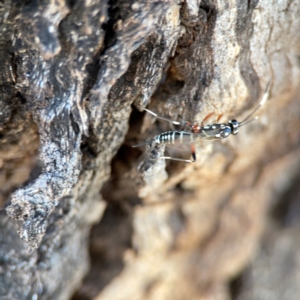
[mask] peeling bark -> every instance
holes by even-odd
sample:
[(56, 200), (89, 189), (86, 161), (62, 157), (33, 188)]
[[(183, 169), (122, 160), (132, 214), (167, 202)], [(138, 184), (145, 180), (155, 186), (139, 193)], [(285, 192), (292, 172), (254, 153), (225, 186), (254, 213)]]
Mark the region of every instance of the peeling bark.
[[(82, 286), (73, 299), (230, 299), (228, 282), (242, 271), (254, 256), (266, 224), (269, 231), (275, 232), (277, 227), (266, 221), (270, 208), (279, 206), (281, 197), (299, 175), (299, 106), (300, 4), (296, 1), (278, 2), (266, 1), (202, 1), (198, 0), (124, 1), (93, 0), (93, 1), (20, 2), (8, 1), (0, 7), (1, 15), (0, 58), (3, 71), (0, 80), (0, 127), (1, 203), (3, 207), (0, 222), (0, 299), (69, 299), (87, 274)], [(271, 79), (271, 97), (265, 108), (260, 110), (261, 119), (241, 128), (240, 133), (223, 142), (207, 143), (197, 147), (197, 162), (189, 165), (178, 162), (167, 162), (158, 158), (166, 151), (161, 145), (153, 145), (135, 149), (131, 147), (173, 127), (142, 112), (146, 106), (161, 115), (176, 120), (200, 121), (211, 111), (223, 113), (224, 117), (242, 119), (257, 105), (265, 87)], [(248, 299), (249, 292), (236, 284), (241, 280), (250, 291), (261, 291), (253, 278), (258, 265), (255, 260), (245, 273), (231, 284), (233, 299)], [(168, 149), (176, 156), (189, 157), (184, 151)], [(284, 287), (272, 299), (283, 299)], [(101, 221), (92, 229), (89, 252), (89, 235), (92, 224)], [(299, 299), (296, 288), (290, 299)], [(257, 262), (262, 257), (258, 250)]]

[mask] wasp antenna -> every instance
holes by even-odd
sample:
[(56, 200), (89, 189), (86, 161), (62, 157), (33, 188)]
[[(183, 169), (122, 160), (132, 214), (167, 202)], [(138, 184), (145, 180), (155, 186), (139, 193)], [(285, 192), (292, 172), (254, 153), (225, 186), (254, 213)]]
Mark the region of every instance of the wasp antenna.
[(243, 122), (239, 124), (239, 128), (240, 127), (250, 123), (251, 122), (256, 120), (260, 117), (257, 116), (252, 119), (246, 122)]
[(144, 110), (156, 117), (157, 117), (157, 114), (156, 114), (150, 110), (149, 110), (145, 108)]
[(176, 121), (170, 120), (170, 119), (159, 116), (155, 113), (150, 110), (149, 110), (145, 108), (145, 112), (146, 111), (151, 114), (157, 118), (167, 121), (174, 124), (175, 125), (180, 125), (181, 123)]
[(260, 106), (264, 105), (267, 100), (269, 96), (269, 95), (271, 80), (270, 80), (267, 85), (265, 91), (261, 100), (259, 104)]
[[(261, 100), (258, 106), (241, 122), (240, 121), (240, 126), (241, 126), (246, 124), (250, 122), (246, 122), (260, 107), (264, 105), (267, 100), (269, 96), (270, 86), (271, 80), (270, 80), (267, 85), (265, 91)], [(254, 119), (250, 120), (252, 121), (256, 119), (255, 117)]]
[[(245, 122), (261, 107), (261, 105), (258, 105), (253, 111), (253, 112), (248, 115), (241, 123), (240, 121), (240, 126), (244, 125), (245, 124), (249, 122)], [(254, 117), (253, 121), (255, 119)]]

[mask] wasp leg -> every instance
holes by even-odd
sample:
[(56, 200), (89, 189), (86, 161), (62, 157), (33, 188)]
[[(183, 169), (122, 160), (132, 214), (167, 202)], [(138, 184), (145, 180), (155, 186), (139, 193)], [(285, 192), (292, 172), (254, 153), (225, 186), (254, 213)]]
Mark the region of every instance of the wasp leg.
[(224, 114), (220, 114), (219, 116), (218, 114), (217, 121), (218, 122), (219, 122), (221, 118), (223, 115)]
[(195, 162), (196, 160), (196, 154), (195, 145), (192, 144), (191, 147), (191, 152), (193, 160), (192, 162)]
[(191, 152), (193, 160), (189, 160), (178, 158), (169, 157), (165, 156), (160, 157), (160, 159), (165, 159), (179, 161), (185, 162), (189, 163), (197, 161), (196, 160), (196, 155), (195, 146), (193, 145), (191, 145)]
[(198, 123), (195, 123), (192, 127), (191, 125), (192, 132), (195, 133), (199, 133), (200, 131), (200, 125), (199, 127)]
[(192, 160), (188, 160), (177, 158), (170, 157), (164, 156), (159, 158), (161, 159), (165, 159), (177, 161), (180, 161), (190, 163), (195, 161)]
[(208, 120), (206, 119), (208, 119), (215, 113), (213, 112), (210, 113), (203, 119), (201, 123), (201, 127), (203, 127), (204, 126), (204, 122)]

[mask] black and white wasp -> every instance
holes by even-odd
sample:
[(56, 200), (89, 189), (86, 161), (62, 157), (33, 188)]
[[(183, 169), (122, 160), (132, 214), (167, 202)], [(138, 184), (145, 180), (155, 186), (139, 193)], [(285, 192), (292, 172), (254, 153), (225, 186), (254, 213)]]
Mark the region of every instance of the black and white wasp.
[[(208, 114), (203, 120), (199, 126), (198, 123), (192, 124), (187, 121), (179, 122), (175, 121), (159, 116), (153, 112), (147, 109), (145, 109), (147, 112), (158, 118), (169, 122), (175, 125), (180, 125), (188, 128), (189, 131), (168, 131), (160, 134), (156, 136), (152, 139), (139, 144), (131, 147), (138, 147), (144, 145), (153, 143), (166, 145), (178, 143), (183, 144), (190, 144), (192, 157), (192, 160), (187, 160), (179, 158), (176, 158), (165, 156), (160, 157), (160, 159), (166, 159), (187, 162), (196, 162), (196, 156), (195, 145), (201, 140), (221, 140), (231, 135), (237, 135), (240, 127), (253, 121), (259, 117), (250, 118), (260, 107), (264, 105), (268, 98), (269, 92), (270, 82), (269, 82), (259, 104), (244, 120), (240, 122), (235, 119), (231, 119), (226, 123), (216, 123), (204, 125), (204, 122), (215, 113)], [(218, 122), (223, 115), (219, 115), (216, 122)]]

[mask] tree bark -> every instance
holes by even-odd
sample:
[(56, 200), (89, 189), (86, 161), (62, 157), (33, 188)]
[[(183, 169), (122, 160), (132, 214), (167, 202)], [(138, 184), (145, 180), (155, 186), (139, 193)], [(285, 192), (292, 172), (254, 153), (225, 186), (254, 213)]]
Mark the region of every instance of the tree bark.
[[(0, 299), (70, 299), (75, 292), (73, 299), (253, 299), (300, 299), (299, 282), (295, 279), (300, 269), (297, 258), (299, 241), (299, 143), (300, 13), (300, 1), (292, 0), (278, 3), (274, 1), (204, 1), (198, 0), (122, 1), (93, 0), (89, 1), (30, 1), (18, 2), (10, 0), (0, 5), (1, 17), (0, 55), (2, 70), (0, 81), (0, 183), (0, 202), (2, 206), (0, 224)], [(266, 105), (257, 112), (260, 118), (240, 128), (240, 133), (221, 142), (204, 142), (196, 148), (197, 162), (189, 164), (161, 159), (166, 147), (152, 144), (137, 148), (131, 148), (165, 131), (176, 130), (170, 124), (142, 111), (146, 107), (168, 119), (200, 123), (211, 111), (223, 115), (221, 123), (232, 119), (243, 120), (258, 104), (269, 81), (271, 90)], [(169, 154), (174, 157), (190, 157), (183, 149), (169, 148)], [(214, 123), (217, 118), (213, 116), (206, 122)], [(265, 295), (266, 288), (270, 291), (270, 298)], [(266, 262), (272, 258), (271, 268)]]

